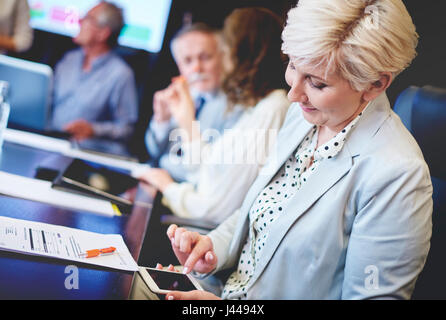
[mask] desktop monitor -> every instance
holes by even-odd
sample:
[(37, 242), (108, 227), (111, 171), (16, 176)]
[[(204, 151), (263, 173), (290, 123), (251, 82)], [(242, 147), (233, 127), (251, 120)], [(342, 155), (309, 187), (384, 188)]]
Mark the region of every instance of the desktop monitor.
[(11, 108), (8, 125), (25, 129), (32, 129), (40, 131), (46, 130), (50, 113), (52, 82), (53, 72), (49, 66), (43, 64), (32, 62), (3, 55), (0, 55), (0, 79), (9, 82), (9, 101)]
[[(125, 25), (118, 40), (119, 44), (123, 46), (139, 49), (155, 53), (159, 52), (162, 46), (172, 1), (173, 0), (114, 0), (110, 1), (123, 9)], [(79, 30), (79, 19), (85, 15), (89, 9), (101, 1), (97, 0), (28, 0), (31, 10), (31, 17), (30, 24), (33, 28), (53, 33), (69, 36), (75, 36)]]

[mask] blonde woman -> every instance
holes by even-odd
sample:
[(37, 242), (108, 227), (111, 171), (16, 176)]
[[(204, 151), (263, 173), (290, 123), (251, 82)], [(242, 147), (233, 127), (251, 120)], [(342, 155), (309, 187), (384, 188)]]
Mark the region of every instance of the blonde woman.
[[(293, 103), (278, 138), (275, 150), (249, 191), (240, 209), (206, 237), (172, 225), (167, 232), (174, 251), (187, 272), (211, 273), (226, 268), (235, 270), (226, 282), (221, 298), (229, 299), (353, 299), (382, 298), (409, 299), (427, 256), (431, 238), (432, 190), (428, 168), (415, 141), (390, 107), (385, 91), (397, 75), (410, 64), (415, 55), (417, 36), (412, 20), (401, 0), (300, 0), (298, 6), (290, 11), (283, 35), (283, 51), (291, 58), (285, 76), (291, 88), (287, 96)], [(171, 292), (166, 299), (211, 299), (217, 297), (208, 292)]]

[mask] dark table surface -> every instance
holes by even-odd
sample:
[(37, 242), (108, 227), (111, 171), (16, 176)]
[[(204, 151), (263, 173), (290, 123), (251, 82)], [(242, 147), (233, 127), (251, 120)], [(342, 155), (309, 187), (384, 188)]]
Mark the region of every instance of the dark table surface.
[[(55, 259), (0, 251), (0, 299), (128, 299), (134, 277), (134, 272), (120, 271)], [(14, 218), (65, 226), (105, 234), (121, 234), (134, 259), (138, 261), (145, 236), (151, 212), (146, 206), (135, 206), (130, 214), (121, 216), (107, 217), (85, 212), (68, 210), (37, 202), (0, 195), (0, 215)], [(63, 170), (72, 160), (57, 154), (5, 142), (0, 157), (0, 170), (27, 177), (34, 177), (37, 166)], [(154, 190), (140, 187), (137, 196), (137, 200), (147, 203), (153, 203)], [(68, 277), (73, 275), (72, 267), (66, 266), (76, 266), (78, 273), (78, 288), (67, 289), (65, 283)]]

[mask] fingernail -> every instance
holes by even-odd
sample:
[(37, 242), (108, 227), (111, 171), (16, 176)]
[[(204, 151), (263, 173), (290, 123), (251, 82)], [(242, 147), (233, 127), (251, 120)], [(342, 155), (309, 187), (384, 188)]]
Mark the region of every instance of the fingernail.
[(212, 261), (214, 258), (213, 254), (212, 253), (208, 253), (208, 259)]
[(174, 300), (174, 296), (173, 295), (169, 295), (171, 296), (168, 296), (168, 300)]
[(162, 267), (160, 263), (157, 263), (156, 268), (158, 268)]
[(184, 267), (182, 272), (183, 274), (187, 274), (189, 270), (189, 268), (188, 267)]

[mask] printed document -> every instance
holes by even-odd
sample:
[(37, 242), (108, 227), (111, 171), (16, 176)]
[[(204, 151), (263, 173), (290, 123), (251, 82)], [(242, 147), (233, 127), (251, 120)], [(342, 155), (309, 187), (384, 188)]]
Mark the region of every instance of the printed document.
[[(0, 250), (11, 251), (26, 254), (50, 257), (79, 262), (121, 270), (132, 271), (137, 271), (138, 267), (125, 244), (121, 235), (117, 234), (110, 234), (106, 235), (77, 229), (54, 225), (0, 216)], [(106, 248), (115, 247), (116, 251), (112, 254), (90, 258), (81, 257), (81, 254), (89, 250)]]

